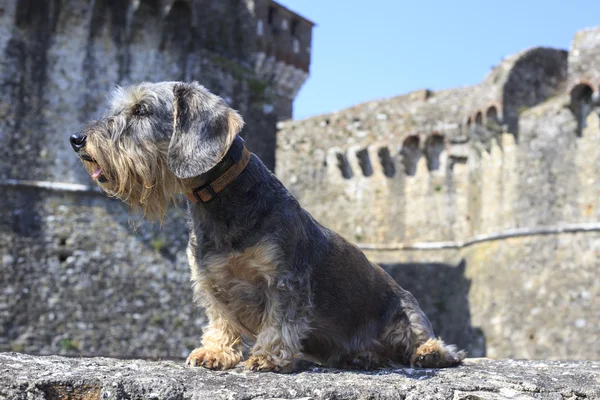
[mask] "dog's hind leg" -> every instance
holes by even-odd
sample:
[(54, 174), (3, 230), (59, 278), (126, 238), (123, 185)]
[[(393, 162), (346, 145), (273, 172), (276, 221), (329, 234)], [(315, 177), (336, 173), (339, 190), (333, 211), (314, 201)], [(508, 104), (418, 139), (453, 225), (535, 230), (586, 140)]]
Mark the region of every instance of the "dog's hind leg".
[(388, 354), (392, 360), (407, 365), (426, 368), (439, 368), (448, 367), (460, 364), (465, 357), (466, 353), (457, 349), (454, 345), (447, 345), (440, 339), (435, 338), (431, 325), (427, 317), (420, 308), (416, 300), (409, 292), (404, 292), (401, 307), (395, 315), (383, 335), (382, 340), (388, 350)]
[(281, 327), (277, 327), (271, 326), (262, 331), (258, 336), (255, 344), (251, 351), (251, 355), (246, 362), (247, 368), (253, 371), (268, 371), (290, 373), (293, 369), (292, 360), (301, 354), (301, 341), (300, 336), (302, 328), (284, 322)]
[(251, 350), (251, 354), (245, 366), (252, 371), (268, 371), (288, 373), (293, 371), (293, 359), (302, 355), (302, 342), (306, 337), (310, 330), (308, 319), (310, 311), (309, 296), (303, 292), (308, 288), (296, 281), (294, 282), (281, 280), (268, 297), (268, 305), (263, 325), (257, 336), (255, 344)]
[(417, 348), (412, 355), (410, 362), (411, 366), (414, 366), (426, 368), (441, 368), (454, 366), (460, 364), (467, 354), (462, 350), (459, 351), (455, 345), (446, 345), (441, 339), (431, 338)]

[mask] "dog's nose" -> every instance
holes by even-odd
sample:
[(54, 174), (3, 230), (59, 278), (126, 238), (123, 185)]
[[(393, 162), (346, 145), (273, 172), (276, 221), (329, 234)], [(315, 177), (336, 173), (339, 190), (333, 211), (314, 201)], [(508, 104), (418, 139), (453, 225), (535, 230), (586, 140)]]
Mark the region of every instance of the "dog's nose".
[(71, 145), (75, 151), (79, 151), (81, 149), (85, 146), (86, 139), (86, 135), (79, 133), (77, 133), (70, 136), (70, 141)]

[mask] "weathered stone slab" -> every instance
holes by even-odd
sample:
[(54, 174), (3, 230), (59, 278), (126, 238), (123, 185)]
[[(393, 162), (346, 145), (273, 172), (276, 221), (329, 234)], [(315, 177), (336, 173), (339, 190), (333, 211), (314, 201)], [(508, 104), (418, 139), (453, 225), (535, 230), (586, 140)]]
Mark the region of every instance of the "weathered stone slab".
[(40, 357), (14, 353), (1, 353), (0, 358), (0, 399), (255, 399), (495, 399), (600, 399), (600, 362), (519, 361), (515, 360), (469, 360), (467, 365), (456, 368), (439, 370), (404, 368), (367, 372), (330, 370), (314, 367), (299, 373), (287, 375), (247, 372), (240, 367), (229, 372), (214, 372), (199, 368), (192, 369), (180, 363), (166, 361), (156, 362), (137, 360), (128, 361), (104, 358), (67, 358), (55, 356)]

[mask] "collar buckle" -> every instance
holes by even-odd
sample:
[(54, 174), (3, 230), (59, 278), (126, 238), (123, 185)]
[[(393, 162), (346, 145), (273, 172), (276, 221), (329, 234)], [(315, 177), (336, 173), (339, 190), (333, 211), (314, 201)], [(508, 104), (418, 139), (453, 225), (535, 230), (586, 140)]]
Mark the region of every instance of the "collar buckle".
[[(217, 193), (211, 185), (210, 183), (209, 183), (194, 190), (192, 193), (198, 202), (202, 202), (206, 203), (210, 201), (216, 197)], [(203, 199), (200, 194), (200, 193), (204, 194), (205, 198)]]
[(229, 169), (213, 182), (210, 182), (190, 192), (186, 193), (186, 197), (192, 202), (197, 203), (206, 203), (214, 199), (221, 190), (222, 190), (238, 176), (245, 168), (250, 160), (251, 154), (244, 145), (242, 149), (242, 154), (238, 162), (235, 162)]

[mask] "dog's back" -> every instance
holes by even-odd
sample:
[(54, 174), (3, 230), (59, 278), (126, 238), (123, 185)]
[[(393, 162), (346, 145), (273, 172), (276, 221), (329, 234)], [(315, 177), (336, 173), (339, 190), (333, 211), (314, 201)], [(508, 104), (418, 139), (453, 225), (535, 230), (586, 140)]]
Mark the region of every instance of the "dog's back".
[[(196, 275), (201, 280), (216, 281), (214, 271), (230, 271), (230, 267), (215, 266), (215, 254), (255, 254), (255, 259), (247, 259), (243, 270), (261, 271), (263, 279), (243, 280), (241, 285), (231, 284), (233, 275), (226, 273), (217, 285), (220, 291), (230, 293), (225, 304), (214, 295), (208, 295), (224, 315), (232, 309), (240, 331), (260, 339), (260, 332), (272, 323), (283, 326), (278, 340), (296, 342), (285, 344), (296, 353), (333, 366), (369, 368), (387, 365), (391, 362), (436, 367), (459, 363), (463, 355), (439, 342), (432, 350), (437, 354), (414, 357), (419, 347), (431, 340), (436, 342), (430, 323), (413, 296), (402, 288), (379, 266), (370, 262), (360, 250), (336, 233), (320, 225), (296, 200), (283, 185), (257, 158), (253, 157), (246, 169), (227, 191), (202, 208), (191, 208), (194, 221), (204, 221), (193, 235), (204, 239), (193, 244), (199, 257), (194, 264), (200, 266)], [(201, 296), (211, 289), (202, 284)], [(263, 256), (267, 247), (270, 254), (268, 260)], [(209, 301), (208, 306), (216, 307)]]

